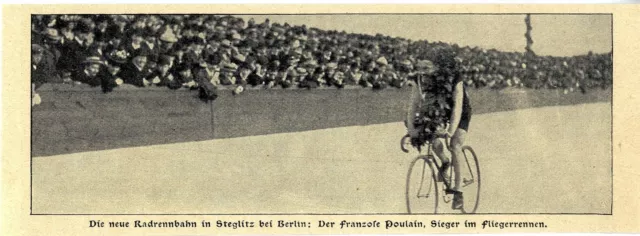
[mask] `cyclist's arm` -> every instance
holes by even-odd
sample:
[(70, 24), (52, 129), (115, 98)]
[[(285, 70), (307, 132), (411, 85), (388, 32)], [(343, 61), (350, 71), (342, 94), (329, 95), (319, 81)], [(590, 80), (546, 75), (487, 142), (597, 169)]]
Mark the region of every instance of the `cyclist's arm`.
[(417, 136), (416, 130), (415, 129), (414, 122), (413, 122), (416, 114), (419, 110), (420, 105), (421, 101), (421, 92), (419, 87), (415, 81), (411, 81), (408, 83), (414, 83), (412, 87), (410, 96), (408, 112), (407, 113), (407, 119), (406, 117), (408, 133), (413, 137)]
[(453, 110), (451, 114), (450, 121), (451, 121), (448, 132), (451, 135), (453, 135), (457, 129), (459, 123), (461, 119), (462, 107), (464, 90), (462, 80), (455, 85), (453, 92), (454, 104)]

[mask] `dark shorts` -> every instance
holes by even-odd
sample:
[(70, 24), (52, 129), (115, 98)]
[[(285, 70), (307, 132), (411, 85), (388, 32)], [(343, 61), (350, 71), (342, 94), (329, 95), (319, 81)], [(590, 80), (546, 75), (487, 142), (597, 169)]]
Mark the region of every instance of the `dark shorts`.
[(459, 123), (458, 128), (462, 129), (468, 132), (469, 127), (471, 118), (471, 113), (472, 115), (471, 108), (469, 107), (467, 108), (463, 108), (462, 114), (461, 115), (461, 119)]

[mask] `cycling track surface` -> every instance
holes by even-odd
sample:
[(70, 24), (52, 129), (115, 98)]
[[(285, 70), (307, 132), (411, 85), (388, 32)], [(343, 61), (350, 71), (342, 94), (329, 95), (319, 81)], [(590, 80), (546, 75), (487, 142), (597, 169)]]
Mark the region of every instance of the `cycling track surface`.
[[(398, 146), (405, 131), (404, 124), (399, 122), (376, 125), (359, 126), (183, 143), (179, 143), (40, 157), (32, 158), (32, 214), (401, 214), (406, 213), (404, 193), (407, 169), (417, 152), (403, 153)], [(612, 196), (611, 103), (592, 103), (569, 106), (544, 107), (476, 115), (472, 117), (467, 143), (475, 149), (479, 157), (482, 176), (481, 200), (477, 213), (522, 213), (545, 214), (569, 213), (610, 214)]]

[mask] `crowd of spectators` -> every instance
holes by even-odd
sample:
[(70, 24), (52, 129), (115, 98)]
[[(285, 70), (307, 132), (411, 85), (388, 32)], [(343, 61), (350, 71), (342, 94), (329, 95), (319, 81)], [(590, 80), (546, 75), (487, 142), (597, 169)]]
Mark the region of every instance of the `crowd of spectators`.
[(237, 94), (248, 88), (305, 88), (358, 86), (379, 89), (405, 86), (418, 61), (433, 59), (440, 50), (453, 51), (460, 65), (459, 69), (467, 86), (478, 88), (485, 87), (499, 89), (508, 87), (543, 88), (558, 88), (568, 92), (576, 90), (585, 92), (593, 88), (608, 88), (612, 83), (612, 54), (592, 54), (569, 57), (558, 57), (527, 55), (517, 52), (505, 52), (460, 46), (441, 42), (417, 41), (381, 35), (356, 34), (297, 25), (272, 23), (267, 19), (263, 23), (232, 16), (210, 15), (33, 15), (32, 20), (32, 81), (36, 89), (44, 83), (66, 83), (99, 86), (107, 93), (116, 87), (167, 87), (171, 89), (197, 89), (206, 97), (215, 97), (218, 88), (227, 87)]

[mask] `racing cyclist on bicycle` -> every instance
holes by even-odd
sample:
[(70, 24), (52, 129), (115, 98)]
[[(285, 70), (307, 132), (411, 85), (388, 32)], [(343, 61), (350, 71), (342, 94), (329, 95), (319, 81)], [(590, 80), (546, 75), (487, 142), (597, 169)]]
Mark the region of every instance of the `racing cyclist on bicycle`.
[[(454, 53), (445, 51), (438, 54), (434, 59), (434, 63), (427, 60), (418, 61), (415, 67), (417, 71), (411, 80), (414, 85), (412, 89), (410, 104), (407, 121), (407, 127), (413, 145), (420, 146), (426, 141), (423, 135), (429, 132), (450, 137), (450, 143), (451, 159), (445, 151), (442, 138), (438, 138), (434, 143), (434, 151), (442, 161), (442, 165), (439, 171), (440, 175), (439, 180), (441, 180), (452, 163), (454, 167), (455, 183), (447, 191), (454, 194), (452, 209), (461, 209), (463, 205), (463, 196), (460, 188), (461, 184), (459, 157), (463, 158), (461, 150), (468, 130), (471, 116), (471, 105), (465, 87), (460, 75), (460, 71)], [(427, 125), (413, 124), (416, 120), (426, 121)]]

